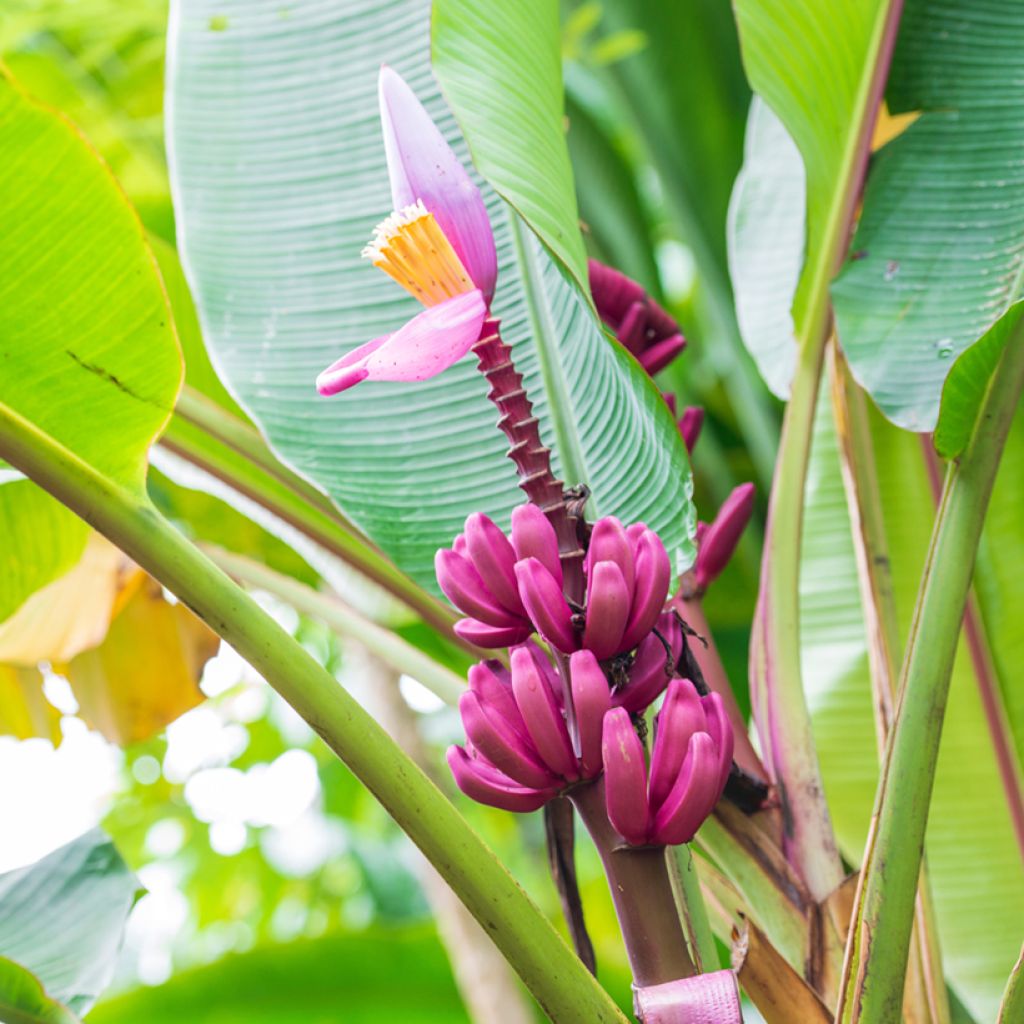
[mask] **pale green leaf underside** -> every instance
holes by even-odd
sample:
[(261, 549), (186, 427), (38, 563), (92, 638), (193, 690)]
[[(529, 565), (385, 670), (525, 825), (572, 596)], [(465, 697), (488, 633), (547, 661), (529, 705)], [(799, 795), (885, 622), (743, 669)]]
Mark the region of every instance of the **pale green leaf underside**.
[(120, 857), (110, 840), (99, 830), (91, 831), (32, 865), (0, 875), (0, 955), (24, 966), (39, 978), (49, 996), (64, 1003), (77, 1013), (85, 1013), (111, 979), (121, 942), (125, 921), (135, 899), (139, 884)]
[(955, 358), (974, 342), (1021, 296), (1024, 282), (1024, 121), (1021, 117), (1019, 81), (1024, 73), (1024, 7), (1012, 0), (908, 0), (890, 77), (889, 102), (894, 111), (924, 110), (920, 118), (878, 154), (868, 180), (862, 217), (853, 244), (853, 256), (832, 288), (840, 339), (854, 374), (890, 420), (906, 428), (925, 432), (936, 425), (942, 387)]
[(826, 4), (816, 0), (734, 0), (745, 67), (753, 89), (764, 98), (786, 128), (803, 157), (807, 180), (806, 226), (806, 258), (793, 309), (798, 337), (803, 339), (810, 300), (830, 271), (837, 234), (846, 230), (842, 220), (846, 176), (851, 172), (867, 85), (873, 72), (872, 47), (888, 5), (884, 0), (835, 0)]
[[(284, 459), (319, 485), (399, 566), (433, 589), (433, 552), (453, 539), (469, 512), (480, 510), (504, 523), (522, 498), (482, 380), (469, 357), (436, 379), (416, 385), (363, 384), (335, 399), (318, 399), (312, 384), (318, 371), (353, 347), (400, 326), (419, 306), (359, 255), (376, 222), (390, 211), (390, 199), (376, 103), (377, 68), (386, 61), (404, 75), (463, 157), (466, 151), (428, 65), (428, 5), (421, 1), (307, 3), (283, 16), (277, 0), (182, 0), (172, 17), (169, 130), (181, 249), (212, 356), (224, 380)], [(681, 570), (692, 560), (689, 469), (672, 419), (653, 385), (623, 351), (605, 339), (582, 297), (498, 196), (484, 188), (499, 247), (499, 279), (495, 306), (561, 473), (586, 476), (600, 513), (646, 522), (661, 533)]]
[(477, 168), (503, 198), (517, 210), (584, 289), (588, 289), (586, 258), (579, 226), (573, 178), (565, 136), (558, 5), (546, 0), (522, 0), (505, 4), (484, 0), (433, 0), (431, 25), (434, 69), (464, 133)]
[[(993, 1020), (1005, 980), (1017, 954), (1024, 911), (1024, 876), (969, 656), (963, 648), (957, 655), (946, 716), (927, 835), (928, 861), (947, 975), (962, 1000), (978, 1021)], [(859, 863), (873, 806), (878, 760), (864, 631), (850, 527), (828, 406), (819, 412), (810, 471), (801, 580), (801, 629), (804, 676), (829, 803), (843, 854)], [(906, 637), (917, 584), (935, 512), (917, 437), (898, 431), (877, 417), (875, 443), (902, 636)], [(1017, 727), (1024, 725), (1017, 707)]]
[(806, 180), (801, 154), (774, 111), (757, 95), (752, 101), (747, 123), (743, 166), (736, 180), (730, 203), (727, 227), (728, 259), (739, 329), (744, 342), (769, 388), (780, 398), (788, 399), (798, 348), (791, 306), (803, 265), (805, 234)]
[(0, 485), (0, 623), (10, 617), (32, 594), (68, 571), (78, 560), (84, 549), (90, 529), (80, 519), (31, 481), (17, 480)]
[(181, 375), (181, 363), (164, 294), (137, 217), (99, 157), (70, 123), (30, 100), (5, 76), (0, 76), (0, 150), (6, 155), (0, 167), (0, 267), (0, 404), (6, 405), (106, 475), (140, 493), (143, 489), (146, 450), (170, 416)]

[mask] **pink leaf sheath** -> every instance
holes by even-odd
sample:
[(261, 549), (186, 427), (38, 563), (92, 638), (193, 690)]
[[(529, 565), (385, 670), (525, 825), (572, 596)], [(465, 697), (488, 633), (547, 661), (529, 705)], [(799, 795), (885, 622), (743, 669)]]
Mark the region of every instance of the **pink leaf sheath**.
[(647, 774), (643, 746), (626, 711), (619, 708), (610, 710), (605, 717), (603, 725), (602, 753), (605, 771), (605, 787), (606, 805), (609, 821), (626, 842), (632, 845), (642, 845), (647, 842), (650, 819), (647, 791)]
[(494, 766), (518, 784), (539, 789), (549, 788), (556, 785), (558, 781), (531, 747), (507, 721), (494, 708), (485, 706), (474, 692), (466, 692), (459, 699), (459, 710), (467, 737), (475, 749)]
[(424, 310), (392, 334), (375, 339), (354, 350), (332, 364), (318, 376), (316, 384), (319, 394), (327, 396), (337, 394), (364, 380), (411, 382), (425, 380), (443, 372), (466, 354), (478, 339), (486, 314), (484, 296), (478, 289), (454, 297)]
[(525, 609), (519, 596), (514, 568), (517, 559), (514, 549), (505, 534), (491, 519), (480, 513), (474, 513), (467, 518), (464, 533), (468, 555), (490, 591), (503, 606), (515, 615), (525, 617)]
[(607, 680), (592, 651), (582, 650), (572, 654), (570, 661), (570, 675), (571, 691), (579, 737), (581, 766), (584, 778), (592, 778), (600, 772), (602, 765), (602, 741), (603, 721), (611, 706)]
[(540, 670), (530, 650), (523, 646), (512, 650), (511, 661), (512, 685), (516, 703), (533, 744), (541, 758), (552, 772), (568, 781), (579, 779), (579, 771), (566, 726), (547, 675)]
[(569, 653), (577, 649), (579, 645), (572, 623), (571, 612), (559, 584), (549, 570), (537, 558), (531, 557), (516, 563), (515, 569), (521, 597), (531, 620), (541, 635), (563, 653)]
[(631, 594), (621, 569), (613, 561), (601, 561), (593, 565), (588, 582), (588, 592), (583, 646), (593, 651), (598, 660), (604, 660), (618, 653), (630, 611)]
[(518, 560), (536, 558), (556, 580), (559, 588), (564, 584), (557, 535), (549, 519), (539, 507), (529, 502), (514, 509), (511, 518), (511, 542)]
[(700, 697), (690, 680), (674, 679), (669, 685), (664, 704), (656, 719), (655, 738), (651, 759), (649, 793), (651, 806), (656, 809), (662, 805), (675, 783), (687, 753), (691, 738), (695, 733), (707, 731), (707, 722), (704, 708)]
[(730, 970), (720, 970), (708, 973), (636, 989), (635, 1000), (636, 1016), (646, 1024), (743, 1024), (739, 991), (735, 974)]
[(383, 66), (380, 72), (378, 93), (385, 148), (394, 209), (399, 210), (419, 200), (432, 213), (474, 282), (489, 303), (493, 295), (497, 271), (495, 243), (486, 208), (478, 188), (431, 118), (405, 81), (391, 68)]
[(536, 810), (545, 804), (555, 793), (551, 790), (540, 790), (520, 785), (497, 770), (470, 756), (464, 748), (452, 745), (446, 753), (447, 760), (458, 787), (465, 795), (480, 803), (513, 812), (526, 813)]
[(526, 626), (505, 628), (489, 626), (473, 618), (464, 618), (456, 622), (453, 628), (455, 633), (466, 642), (485, 649), (495, 649), (509, 647), (527, 640), (533, 631), (532, 628)]

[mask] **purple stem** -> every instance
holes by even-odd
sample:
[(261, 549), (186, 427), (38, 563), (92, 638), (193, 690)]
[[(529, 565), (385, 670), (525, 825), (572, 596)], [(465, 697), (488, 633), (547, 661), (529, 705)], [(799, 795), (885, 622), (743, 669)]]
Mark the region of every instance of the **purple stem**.
[(483, 324), (481, 336), (472, 349), (478, 360), (480, 369), (490, 385), (488, 397), (502, 413), (496, 426), (506, 435), (510, 445), (508, 456), (515, 464), (520, 478), (519, 485), (529, 500), (544, 511), (556, 532), (563, 571), (565, 593), (569, 601), (581, 606), (584, 597), (583, 562), (584, 553), (579, 541), (576, 518), (569, 516), (563, 484), (553, 474), (550, 463), (550, 451), (541, 441), (537, 417), (533, 413), (521, 376), (515, 368), (511, 356), (511, 348), (501, 339), (498, 320), (490, 316)]
[(568, 794), (590, 834), (602, 860), (636, 987), (642, 988), (692, 976), (696, 973), (688, 952), (685, 938), (676, 908), (663, 847), (631, 847), (624, 844), (609, 822), (605, 805), (603, 777), (594, 782), (579, 785)]

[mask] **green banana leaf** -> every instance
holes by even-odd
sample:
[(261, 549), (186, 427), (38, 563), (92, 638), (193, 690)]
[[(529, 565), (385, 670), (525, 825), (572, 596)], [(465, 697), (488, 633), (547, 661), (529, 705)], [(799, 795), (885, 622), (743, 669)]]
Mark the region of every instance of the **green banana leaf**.
[(890, 77), (887, 100), (893, 112), (922, 111), (921, 116), (877, 155), (870, 173), (852, 255), (832, 288), (839, 335), (853, 373), (890, 420), (911, 430), (931, 430), (936, 424), (942, 387), (956, 357), (978, 339), (1022, 294), (1021, 264), (1024, 242), (1024, 126), (1018, 113), (1019, 91), (1016, 85), (1024, 71), (1024, 7), (1006, 0), (957, 0), (949, 3), (907, 0)]
[[(377, 68), (385, 60), (405, 76), (462, 156), (467, 152), (428, 70), (428, 5), (421, 0), (301, 6), (282, 19), (276, 2), (185, 0), (174, 9), (171, 27), (168, 133), (183, 258), (213, 360), (226, 383), (284, 460), (326, 490), (347, 516), (418, 582), (434, 589), (432, 558), (437, 547), (451, 542), (469, 512), (480, 510), (505, 523), (521, 496), (481, 378), (468, 358), (440, 377), (417, 385), (365, 384), (334, 400), (318, 399), (312, 387), (317, 372), (347, 350), (399, 325), (416, 310), (414, 301), (358, 256), (375, 223), (389, 212), (390, 200), (375, 97)], [(591, 511), (646, 522), (661, 533), (680, 571), (693, 560), (689, 469), (677, 430), (656, 389), (629, 356), (601, 332), (587, 303), (515, 213), (485, 187), (499, 252), (499, 280), (494, 309), (530, 392), (557, 470), (569, 484), (588, 482), (594, 494)]]

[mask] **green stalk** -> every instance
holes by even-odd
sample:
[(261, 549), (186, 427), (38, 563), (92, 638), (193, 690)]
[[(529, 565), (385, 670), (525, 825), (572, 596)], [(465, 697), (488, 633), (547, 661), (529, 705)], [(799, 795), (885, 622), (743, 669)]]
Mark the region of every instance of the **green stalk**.
[(256, 429), (187, 384), (182, 387), (175, 408), (175, 414), (231, 449), (283, 485), (308, 504), (319, 509), (336, 521), (341, 528), (353, 534), (359, 532), (333, 505), (328, 497), (278, 460)]
[(119, 546), (209, 624), (249, 662), (313, 728), (393, 816), (484, 927), (551, 1019), (569, 1024), (585, 1021), (627, 1023), (623, 1015), (493, 854), (450, 803), (382, 729), (315, 660), (242, 590), (159, 515), (144, 495), (136, 495), (108, 479), (8, 407), (0, 404), (0, 454)]
[[(850, 518), (868, 639), (868, 652), (880, 761), (884, 757), (893, 719), (901, 645), (883, 511), (865, 393), (855, 384), (834, 341), (829, 345), (829, 369), (832, 387), (832, 402), (842, 474)], [(922, 862), (917, 896), (909, 967), (904, 999), (904, 1020), (909, 1024), (949, 1024), (950, 1013), (927, 866)]]
[[(214, 477), (268, 511), (390, 593), (450, 641), (469, 649), (452, 631), (454, 615), (400, 571), (332, 507), (327, 499), (280, 463), (247, 426), (219, 408), (216, 415), (195, 399), (182, 398), (190, 416), (177, 412), (159, 446)], [(204, 439), (202, 443), (196, 440), (196, 430)], [(201, 406), (204, 414), (195, 414)]]
[(1012, 333), (988, 386), (972, 435), (962, 456), (948, 470), (901, 671), (896, 717), (879, 785), (853, 924), (848, 943), (842, 988), (836, 1019), (846, 1024), (871, 1023), (899, 1019), (904, 989), (909, 943), (929, 805), (951, 674), (984, 518), (1003, 447), (1024, 382), (1024, 327)]
[(324, 622), (338, 635), (358, 641), (368, 652), (395, 671), (411, 676), (449, 705), (455, 705), (466, 688), (466, 681), (450, 669), (440, 664), (397, 635), (362, 615), (331, 594), (322, 593), (286, 575), (277, 572), (249, 558), (212, 546), (203, 545), (203, 550), (213, 563), (239, 583), (274, 594), (298, 611)]
[(720, 969), (721, 965), (698, 875), (695, 861), (689, 843), (665, 849), (665, 854), (678, 912), (686, 934), (692, 959), (699, 974)]
[(824, 351), (832, 319), (829, 285), (846, 251), (852, 223), (867, 165), (872, 129), (881, 102), (902, 9), (902, 0), (891, 0), (879, 5), (845, 143), (841, 171), (827, 209), (820, 243), (812, 261), (804, 268), (794, 307), (800, 352), (784, 419), (768, 517), (759, 596), (751, 644), (751, 680), (758, 727), (767, 766), (778, 783), (783, 806), (785, 848), (815, 900), (823, 903), (844, 879), (813, 740), (810, 717), (803, 688), (800, 645), (799, 576), (806, 477)]

